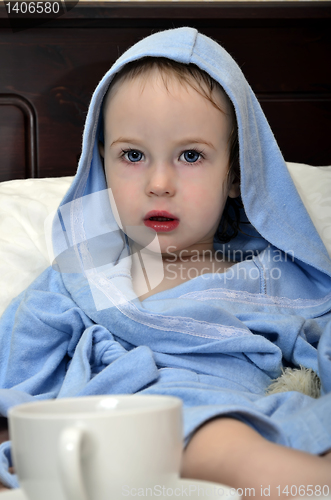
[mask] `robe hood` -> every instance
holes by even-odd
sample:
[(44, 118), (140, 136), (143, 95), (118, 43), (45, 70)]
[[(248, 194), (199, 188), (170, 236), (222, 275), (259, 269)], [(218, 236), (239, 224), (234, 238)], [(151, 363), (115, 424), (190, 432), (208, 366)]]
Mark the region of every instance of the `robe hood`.
[[(141, 40), (124, 53), (107, 72), (98, 85), (91, 100), (84, 131), (82, 151), (76, 176), (62, 202), (53, 226), (53, 241), (54, 255), (57, 259), (54, 267), (58, 266), (66, 276), (64, 280), (67, 287), (77, 289), (77, 283), (73, 285), (69, 274), (83, 272), (91, 286), (102, 287), (101, 283), (92, 285), (93, 275), (103, 279), (116, 278), (119, 284), (120, 276), (127, 277), (130, 273), (130, 248), (107, 188), (102, 162), (98, 148), (98, 140), (103, 134), (102, 106), (104, 97), (114, 76), (129, 62), (148, 56), (163, 57), (186, 64), (193, 63), (206, 72), (220, 84), (231, 100), (235, 110), (238, 127), (241, 177), (240, 190), (244, 207), (241, 220), (251, 222), (242, 226), (243, 233), (239, 232), (237, 237), (224, 246), (215, 239), (215, 247), (234, 252), (240, 250), (244, 256), (248, 252), (260, 252), (270, 245), (292, 255), (307, 266), (307, 273), (316, 272), (331, 276), (331, 263), (328, 253), (313, 224), (302, 202), (289, 173), (284, 159), (258, 101), (236, 62), (217, 42), (188, 26), (156, 33)], [(107, 307), (107, 302), (102, 306), (103, 300), (100, 296), (98, 308)], [(103, 217), (94, 216), (98, 210), (103, 212)], [(99, 292), (95, 290), (94, 300)], [(135, 295), (128, 291), (130, 298)]]

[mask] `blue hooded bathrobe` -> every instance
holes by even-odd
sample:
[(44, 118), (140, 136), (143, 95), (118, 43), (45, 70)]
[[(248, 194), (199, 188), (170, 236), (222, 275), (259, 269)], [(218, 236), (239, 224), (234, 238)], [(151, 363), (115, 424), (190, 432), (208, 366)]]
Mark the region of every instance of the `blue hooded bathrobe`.
[[(227, 415), (245, 422), (270, 441), (320, 455), (331, 447), (331, 260), (294, 186), (281, 153), (259, 104), (238, 66), (226, 51), (214, 41), (191, 28), (185, 27), (156, 33), (140, 41), (121, 56), (100, 82), (91, 100), (83, 137), (83, 148), (77, 173), (55, 217), (52, 230), (54, 262), (29, 288), (12, 301), (0, 321), (0, 414), (6, 416), (10, 406), (34, 400), (101, 394), (160, 394), (177, 396), (183, 400), (184, 440), (185, 445), (199, 425), (216, 416)], [(240, 149), (242, 220), (249, 220), (235, 239), (223, 246), (215, 237), (215, 249), (237, 262), (224, 273), (206, 274), (140, 301), (133, 290), (130, 271), (132, 260), (128, 234), (124, 232), (107, 188), (98, 146), (103, 126), (101, 109), (104, 96), (114, 75), (127, 63), (145, 56), (161, 56), (186, 64), (193, 63), (219, 82), (233, 103), (237, 118)], [(272, 379), (279, 376), (283, 367), (300, 365), (316, 370), (322, 380), (321, 398), (315, 399), (297, 392), (287, 392), (266, 396), (265, 392)], [(0, 447), (0, 478), (6, 485), (17, 486), (16, 478), (6, 471), (10, 457), (9, 442)]]

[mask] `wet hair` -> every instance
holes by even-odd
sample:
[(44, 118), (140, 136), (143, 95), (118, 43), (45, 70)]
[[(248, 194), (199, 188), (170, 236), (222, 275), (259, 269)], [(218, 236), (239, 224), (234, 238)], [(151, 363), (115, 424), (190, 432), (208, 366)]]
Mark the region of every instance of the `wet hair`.
[[(163, 57), (153, 57), (147, 56), (128, 63), (115, 75), (105, 96), (103, 111), (106, 108), (109, 96), (113, 94), (112, 90), (116, 92), (115, 84), (129, 80), (129, 81), (145, 75), (156, 69), (161, 76), (166, 89), (169, 91), (168, 86), (169, 80), (174, 77), (183, 85), (188, 85), (209, 101), (216, 108), (223, 113), (227, 112), (220, 107), (215, 98), (214, 90), (218, 89), (224, 97), (230, 111), (230, 117), (232, 124), (231, 131), (229, 137), (229, 168), (227, 174), (228, 187), (234, 181), (240, 181), (239, 146), (237, 122), (234, 107), (232, 102), (219, 83), (215, 80), (206, 72), (194, 64), (185, 64)], [(240, 223), (240, 210), (243, 206), (240, 195), (236, 198), (232, 198), (228, 197), (223, 212), (219, 227), (215, 236), (222, 243), (226, 243), (237, 236)]]

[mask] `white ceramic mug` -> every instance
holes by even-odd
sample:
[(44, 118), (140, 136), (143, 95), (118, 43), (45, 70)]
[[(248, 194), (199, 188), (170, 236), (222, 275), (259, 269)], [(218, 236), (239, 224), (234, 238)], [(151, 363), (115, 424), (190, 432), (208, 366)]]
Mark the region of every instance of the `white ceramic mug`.
[(12, 408), (9, 412), (9, 430), (12, 443), (13, 463), (19, 479), (19, 483), (29, 500), (103, 500), (119, 500), (127, 497), (126, 492), (138, 488), (155, 488), (155, 485), (169, 485), (178, 479), (183, 442), (182, 429), (181, 400), (175, 397), (147, 395), (105, 395), (44, 401), (24, 404)]

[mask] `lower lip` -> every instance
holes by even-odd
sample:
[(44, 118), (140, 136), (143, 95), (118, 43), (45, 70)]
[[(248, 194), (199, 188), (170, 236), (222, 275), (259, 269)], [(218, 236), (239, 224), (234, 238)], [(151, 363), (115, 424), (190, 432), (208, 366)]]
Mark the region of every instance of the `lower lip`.
[(156, 231), (157, 232), (168, 232), (172, 231), (177, 228), (179, 224), (179, 220), (176, 219), (168, 221), (160, 221), (152, 220), (146, 219), (148, 220), (144, 220), (144, 225)]

